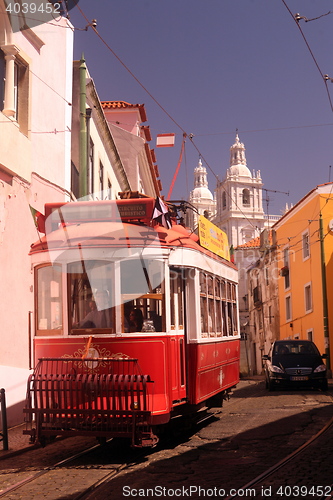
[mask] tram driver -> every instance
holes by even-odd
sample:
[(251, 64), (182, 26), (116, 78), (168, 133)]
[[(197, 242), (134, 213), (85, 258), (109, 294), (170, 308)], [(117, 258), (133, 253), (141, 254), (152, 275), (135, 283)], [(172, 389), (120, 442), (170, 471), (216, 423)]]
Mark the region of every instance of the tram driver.
[(101, 329), (106, 328), (113, 328), (113, 317), (112, 310), (110, 307), (109, 295), (107, 290), (97, 290), (94, 295), (96, 306), (91, 308), (90, 312), (78, 323), (78, 328), (97, 328)]

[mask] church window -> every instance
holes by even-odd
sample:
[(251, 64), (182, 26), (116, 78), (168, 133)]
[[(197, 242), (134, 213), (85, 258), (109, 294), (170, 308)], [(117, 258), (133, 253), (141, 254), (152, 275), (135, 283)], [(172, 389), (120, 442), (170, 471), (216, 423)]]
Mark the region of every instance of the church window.
[(250, 193), (249, 189), (244, 188), (242, 192), (242, 200), (243, 206), (250, 206)]
[(226, 192), (224, 191), (222, 195), (222, 207), (224, 211), (226, 208)]

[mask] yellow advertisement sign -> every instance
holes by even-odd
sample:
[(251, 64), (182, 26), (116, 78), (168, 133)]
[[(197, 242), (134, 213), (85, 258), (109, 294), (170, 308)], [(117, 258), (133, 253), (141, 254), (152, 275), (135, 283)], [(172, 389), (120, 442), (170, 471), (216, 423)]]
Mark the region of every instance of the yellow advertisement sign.
[(223, 258), (230, 261), (230, 257), (228, 239), (226, 233), (216, 226), (203, 216), (201, 215), (199, 218), (199, 231), (200, 245)]

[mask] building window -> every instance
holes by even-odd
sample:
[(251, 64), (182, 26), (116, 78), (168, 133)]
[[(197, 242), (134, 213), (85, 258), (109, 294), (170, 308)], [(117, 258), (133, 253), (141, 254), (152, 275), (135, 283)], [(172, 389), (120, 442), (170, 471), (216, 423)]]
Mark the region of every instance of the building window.
[(242, 200), (243, 206), (250, 206), (250, 193), (249, 189), (245, 188), (242, 192)]
[(222, 207), (224, 211), (226, 208), (226, 192), (224, 191), (222, 195)]
[(8, 45), (10, 46), (3, 46), (3, 50), (0, 51), (0, 101), (1, 111), (7, 116), (18, 122), (20, 131), (24, 134), (28, 136), (29, 125), (28, 127), (29, 109), (29, 68), (28, 64), (19, 54), (17, 47)]
[(313, 341), (313, 331), (314, 330), (310, 329), (306, 331), (307, 335), (307, 340), (312, 341)]
[(28, 134), (28, 111), (29, 83), (29, 70), (27, 64), (21, 59), (17, 57), (15, 62), (14, 83), (14, 91), (15, 113), (15, 118), (19, 125), (20, 131), (26, 135)]
[(305, 285), (304, 289), (305, 305), (305, 310), (307, 313), (312, 311), (312, 290), (311, 283), (306, 285)]
[(284, 265), (282, 270), (283, 272), (284, 282), (284, 286), (285, 290), (289, 289), (290, 287), (290, 281), (289, 262), (289, 248), (285, 248), (283, 254)]
[(286, 320), (287, 322), (291, 321), (292, 317), (291, 302), (291, 296), (289, 295), (287, 296), (286, 296), (285, 300), (286, 316)]
[(309, 233), (308, 231), (302, 234), (302, 244), (303, 256), (303, 260), (305, 260), (309, 258), (310, 256), (310, 246), (309, 237)]
[(99, 167), (99, 190), (102, 194), (104, 187), (104, 167), (101, 161), (100, 160)]
[(108, 186), (107, 193), (107, 199), (111, 200), (112, 198), (112, 184), (109, 178), (108, 178), (107, 182)]

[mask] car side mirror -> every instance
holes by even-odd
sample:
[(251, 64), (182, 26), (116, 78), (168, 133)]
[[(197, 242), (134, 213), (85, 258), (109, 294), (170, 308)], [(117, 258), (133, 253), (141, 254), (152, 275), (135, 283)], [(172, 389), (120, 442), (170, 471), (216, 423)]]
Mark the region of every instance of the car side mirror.
[(261, 359), (266, 361), (267, 360), (271, 360), (271, 357), (268, 355), (264, 355), (261, 357), (263, 358)]
[(328, 355), (325, 353), (320, 356), (324, 359), (328, 358)]

